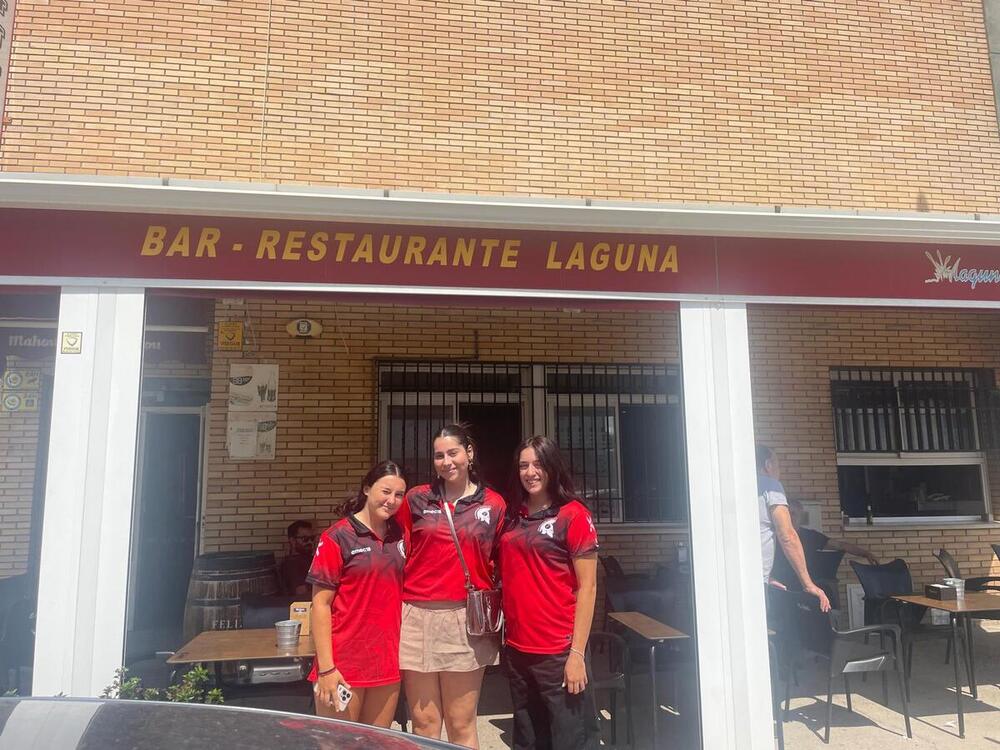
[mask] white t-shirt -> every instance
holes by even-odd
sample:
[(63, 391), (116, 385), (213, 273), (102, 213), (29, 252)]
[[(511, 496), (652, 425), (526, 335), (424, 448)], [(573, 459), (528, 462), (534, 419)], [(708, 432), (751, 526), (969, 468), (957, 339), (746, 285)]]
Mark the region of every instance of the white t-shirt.
[(767, 585), (775, 557), (775, 533), (770, 511), (772, 507), (782, 505), (787, 506), (787, 500), (783, 486), (778, 480), (764, 475), (758, 475), (758, 498), (760, 529), (760, 536), (763, 566), (763, 582)]

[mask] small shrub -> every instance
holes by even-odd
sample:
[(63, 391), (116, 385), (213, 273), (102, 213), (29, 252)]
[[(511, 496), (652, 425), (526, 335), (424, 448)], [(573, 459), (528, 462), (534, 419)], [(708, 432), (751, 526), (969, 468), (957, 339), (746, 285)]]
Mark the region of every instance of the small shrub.
[(173, 702), (209, 704), (222, 704), (224, 700), (220, 688), (206, 689), (211, 680), (210, 674), (204, 667), (199, 665), (185, 673), (178, 684), (170, 686), (164, 690), (143, 687), (139, 677), (129, 677), (127, 668), (122, 667), (116, 670), (112, 683), (102, 691), (101, 697), (108, 699), (135, 700), (157, 700)]

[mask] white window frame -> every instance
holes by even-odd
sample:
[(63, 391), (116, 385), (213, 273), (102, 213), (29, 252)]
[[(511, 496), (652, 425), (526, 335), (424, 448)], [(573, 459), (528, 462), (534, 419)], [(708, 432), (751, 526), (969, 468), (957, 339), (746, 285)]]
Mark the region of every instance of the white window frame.
[[(888, 454), (842, 453), (837, 455), (837, 466), (910, 466), (978, 466), (983, 492), (983, 513), (979, 515), (927, 516), (883, 516), (873, 519), (874, 525), (899, 525), (903, 524), (924, 525), (982, 522), (984, 518), (989, 522), (993, 521), (986, 457), (984, 452), (970, 452), (928, 453), (910, 453), (904, 452)], [(866, 519), (862, 517), (848, 517), (847, 522), (849, 526), (866, 525)]]

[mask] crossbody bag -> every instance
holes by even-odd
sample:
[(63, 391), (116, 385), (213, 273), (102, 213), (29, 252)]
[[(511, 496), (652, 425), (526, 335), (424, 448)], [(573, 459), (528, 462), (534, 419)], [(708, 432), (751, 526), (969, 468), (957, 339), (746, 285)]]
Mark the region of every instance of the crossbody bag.
[(495, 635), (501, 631), (503, 620), (500, 590), (495, 589), (477, 590), (472, 582), (470, 572), (460, 545), (449, 504), (443, 500), (444, 511), (463, 572), (465, 577), (467, 622), (466, 627), (469, 636)]

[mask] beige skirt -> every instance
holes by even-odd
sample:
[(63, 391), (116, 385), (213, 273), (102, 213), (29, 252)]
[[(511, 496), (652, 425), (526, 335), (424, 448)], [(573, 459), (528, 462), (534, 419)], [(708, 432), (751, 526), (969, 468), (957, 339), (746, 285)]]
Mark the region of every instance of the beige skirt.
[(468, 672), (499, 663), (499, 636), (468, 636), (466, 629), (466, 611), (464, 602), (419, 602), (403, 604), (400, 643), (400, 669), (426, 673), (447, 671), (454, 672)]

